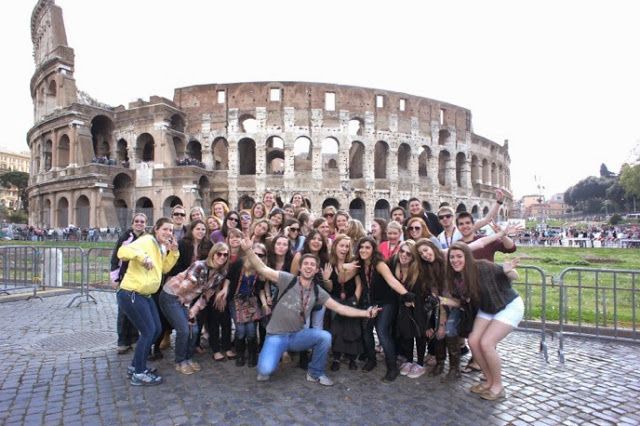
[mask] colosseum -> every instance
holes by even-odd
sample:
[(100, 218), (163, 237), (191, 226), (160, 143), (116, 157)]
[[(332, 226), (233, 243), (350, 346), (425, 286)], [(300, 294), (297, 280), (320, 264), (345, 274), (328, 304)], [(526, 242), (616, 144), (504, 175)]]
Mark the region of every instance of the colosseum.
[(32, 13), (31, 30), (36, 68), (30, 86), (34, 107), (34, 125), (26, 135), (31, 152), (31, 177), (29, 190), (30, 224), (48, 227), (104, 227), (127, 226), (133, 211), (144, 211), (154, 219), (166, 214), (174, 204), (199, 205), (208, 210), (212, 200), (225, 199), (231, 206), (248, 205), (270, 189), (285, 203), (295, 191), (303, 194), (314, 212), (329, 204), (345, 209), (367, 223), (375, 216), (387, 217), (390, 208), (416, 195), (428, 211), (444, 202), (479, 216), (488, 211), (496, 188), (504, 189), (508, 198), (499, 216), (506, 218), (511, 201), (508, 142), (501, 145), (473, 133), (471, 110), (448, 103), (391, 91), (333, 84), (302, 82), (258, 82), (199, 85), (175, 89), (173, 100), (156, 96), (115, 107), (98, 102), (76, 87), (74, 76), (74, 50), (68, 46), (61, 8), (52, 0), (39, 0)]

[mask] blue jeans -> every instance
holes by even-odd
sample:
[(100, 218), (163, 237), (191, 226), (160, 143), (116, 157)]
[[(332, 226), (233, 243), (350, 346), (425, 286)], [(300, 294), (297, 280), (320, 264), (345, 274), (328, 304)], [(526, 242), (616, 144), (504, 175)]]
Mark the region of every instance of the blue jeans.
[(364, 324), (363, 337), (365, 350), (368, 360), (372, 361), (376, 361), (375, 350), (375, 342), (373, 334), (373, 329), (375, 327), (380, 344), (383, 348), (387, 367), (389, 369), (397, 368), (396, 363), (396, 352), (395, 343), (392, 334), (392, 326), (397, 315), (397, 304), (386, 304), (381, 306), (382, 308), (375, 319), (366, 320)]
[(323, 375), (329, 352), (331, 346), (332, 338), (330, 333), (326, 331), (312, 328), (306, 328), (297, 332), (281, 334), (268, 334), (266, 338), (261, 352), (260, 352), (257, 369), (259, 374), (269, 376), (275, 371), (282, 355), (286, 351), (298, 352), (313, 349), (312, 356), (308, 372), (312, 377), (317, 378)]
[(183, 305), (179, 300), (177, 296), (171, 295), (162, 290), (159, 297), (160, 308), (172, 327), (176, 330), (175, 349), (175, 362), (180, 363), (193, 357), (196, 342), (198, 334), (198, 326), (197, 322), (190, 324), (188, 320), (188, 308)]
[(235, 327), (235, 340), (252, 339), (256, 339), (257, 334), (256, 331), (256, 323), (253, 321), (242, 323), (235, 321), (236, 315), (236, 311), (235, 306), (232, 302), (230, 305), (230, 316), (234, 319)]
[(322, 308), (318, 310), (311, 312), (310, 316), (306, 318), (305, 324), (305, 328), (323, 329), (324, 317), (326, 311), (326, 307), (322, 305)]
[(448, 315), (446, 323), (446, 337), (454, 337), (458, 336), (458, 330), (457, 330), (460, 319), (460, 309), (456, 308), (451, 308)]
[(146, 297), (131, 291), (120, 289), (117, 293), (118, 306), (133, 324), (140, 334), (135, 350), (132, 364), (135, 368), (135, 373), (143, 373), (146, 369), (146, 361), (153, 343), (158, 337), (161, 331), (161, 325), (157, 306), (151, 297)]

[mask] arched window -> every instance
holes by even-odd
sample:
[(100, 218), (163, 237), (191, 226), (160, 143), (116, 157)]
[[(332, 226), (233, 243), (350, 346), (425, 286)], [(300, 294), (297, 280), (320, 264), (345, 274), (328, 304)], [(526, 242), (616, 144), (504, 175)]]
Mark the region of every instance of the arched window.
[(280, 175), (284, 174), (284, 143), (283, 139), (277, 136), (272, 136), (267, 139), (266, 148), (266, 169), (267, 174), (275, 174)]
[(155, 145), (153, 137), (148, 133), (144, 133), (137, 137), (136, 146), (136, 154), (137, 158), (142, 160), (143, 162), (147, 162), (154, 161), (154, 145)]
[(175, 136), (173, 138), (173, 142), (176, 155), (176, 161), (179, 162), (185, 158), (185, 144), (183, 140), (179, 137)]
[(68, 136), (65, 133), (60, 139), (58, 143), (58, 157), (57, 155), (58, 163), (58, 167), (63, 168), (68, 166), (70, 161), (70, 141)]
[(214, 170), (228, 170), (228, 143), (226, 139), (222, 137), (217, 137), (214, 141), (212, 145), (213, 158), (214, 164)]
[(111, 154), (112, 133), (114, 128), (114, 125), (111, 119), (103, 115), (99, 115), (94, 117), (91, 123), (91, 130), (94, 153), (95, 157), (99, 158), (103, 157), (110, 158)]
[(438, 144), (440, 145), (444, 145), (448, 144), (451, 136), (450, 130), (443, 129), (439, 131)]
[(439, 184), (443, 186), (448, 184), (449, 182), (446, 181), (447, 175), (447, 166), (450, 159), (450, 155), (448, 151), (445, 150), (440, 152), (439, 158), (439, 162), (438, 177)]
[(431, 152), (430, 148), (426, 146), (421, 146), (420, 153), (418, 159), (418, 173), (420, 177), (428, 177), (428, 170), (429, 162), (431, 158)]
[(241, 132), (246, 133), (256, 133), (257, 129), (257, 125), (258, 123), (256, 119), (252, 115), (244, 114), (239, 119), (239, 123)]
[(485, 159), (483, 159), (482, 164), (482, 183), (486, 185), (490, 185), (490, 170), (488, 161)]
[(364, 122), (365, 121), (360, 118), (356, 117), (349, 120), (348, 125), (348, 134), (351, 136), (362, 136), (364, 127)]
[(120, 139), (117, 143), (117, 159), (121, 164), (121, 166), (123, 162), (127, 162), (129, 161), (128, 150), (128, 145), (126, 140), (124, 139)]
[(202, 159), (202, 150), (200, 142), (196, 140), (191, 140), (187, 145), (187, 158), (195, 160), (201, 163)]
[(144, 213), (147, 217), (147, 225), (154, 225), (153, 208), (153, 203), (148, 197), (142, 197), (137, 200), (136, 205), (136, 212)]
[(185, 128), (185, 122), (182, 116), (178, 114), (175, 114), (171, 116), (170, 123), (170, 128), (178, 132), (179, 132), (183, 133)]
[(409, 170), (409, 166), (411, 155), (411, 149), (407, 143), (403, 143), (399, 145), (398, 154), (398, 162), (397, 164), (399, 173), (406, 172)]
[(312, 147), (311, 140), (306, 137), (300, 137), (295, 140), (294, 147), (294, 171), (312, 171)]
[(238, 143), (238, 153), (239, 175), (254, 175), (256, 172), (256, 158), (255, 143), (253, 139), (247, 138), (242, 138)]
[(57, 226), (60, 228), (65, 228), (69, 226), (69, 201), (63, 197), (58, 200), (58, 204), (57, 208), (58, 212), (58, 222)]
[(385, 199), (379, 199), (376, 203), (374, 207), (374, 217), (379, 217), (388, 220), (390, 216), (390, 207), (389, 202)]
[(326, 208), (328, 206), (333, 206), (337, 209), (340, 209), (340, 203), (334, 198), (327, 198), (323, 201), (322, 205), (322, 209)]
[(465, 204), (461, 203), (457, 206), (456, 211), (456, 213), (466, 212), (467, 210)]
[(463, 186), (463, 174), (462, 176), (464, 166), (466, 159), (465, 154), (463, 153), (458, 153), (456, 156), (456, 180), (458, 188)]
[(174, 206), (179, 205), (184, 205), (182, 201), (179, 197), (175, 196), (169, 196), (164, 200), (163, 205), (163, 215), (166, 217), (171, 218), (171, 211)]
[(349, 178), (354, 179), (363, 178), (363, 169), (364, 149), (364, 145), (358, 141), (354, 141), (351, 146), (349, 153)]
[(338, 170), (338, 162), (337, 164), (339, 146), (337, 140), (333, 138), (325, 138), (322, 142), (321, 148), (322, 166), (323, 171), (334, 170)]
[(354, 198), (351, 202), (349, 206), (349, 213), (352, 218), (360, 220), (361, 223), (365, 224), (366, 213), (365, 204), (363, 200), (359, 198)]
[(89, 200), (85, 195), (81, 195), (76, 202), (76, 225), (81, 228), (88, 228), (90, 225), (90, 204)]
[(43, 157), (44, 159), (44, 170), (47, 171), (51, 170), (52, 166), (52, 142), (51, 140), (47, 140), (44, 145)]
[(480, 181), (480, 163), (478, 159), (475, 155), (472, 156), (471, 165), (471, 177), (472, 183), (476, 184), (475, 183)]
[(387, 178), (387, 168), (388, 150), (389, 152), (388, 144), (384, 141), (379, 141), (375, 144), (374, 151), (374, 177), (377, 179), (383, 179)]

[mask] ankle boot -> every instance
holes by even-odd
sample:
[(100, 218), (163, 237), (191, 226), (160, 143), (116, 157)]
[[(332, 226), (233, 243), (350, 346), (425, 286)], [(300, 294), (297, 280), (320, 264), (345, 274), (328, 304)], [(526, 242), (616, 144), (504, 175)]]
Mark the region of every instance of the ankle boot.
[(396, 360), (394, 359), (386, 361), (387, 370), (385, 375), (382, 379), (382, 381), (387, 383), (392, 382), (397, 378), (400, 373), (399, 369), (398, 369)]
[(257, 350), (257, 341), (254, 337), (253, 339), (248, 339), (247, 342), (248, 355), (247, 364), (248, 367), (255, 367), (257, 364), (258, 351)]
[(445, 342), (446, 346), (449, 356), (449, 370), (446, 377), (442, 381), (452, 381), (461, 378), (460, 365), (460, 361), (461, 355), (457, 337), (446, 337)]
[(434, 377), (440, 375), (444, 370), (444, 363), (446, 359), (446, 347), (445, 340), (444, 339), (440, 340), (436, 340), (434, 344), (434, 349), (436, 361), (436, 365), (433, 368), (429, 373), (429, 376)]
[(240, 340), (236, 340), (235, 344), (236, 356), (236, 360), (235, 365), (239, 367), (244, 366), (245, 364), (245, 339), (238, 339)]

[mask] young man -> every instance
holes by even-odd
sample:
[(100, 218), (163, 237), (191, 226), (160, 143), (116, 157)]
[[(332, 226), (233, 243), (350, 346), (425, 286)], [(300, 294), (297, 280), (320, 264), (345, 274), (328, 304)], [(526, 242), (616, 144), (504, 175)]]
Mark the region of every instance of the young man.
[(424, 211), (421, 201), (415, 197), (411, 197), (408, 202), (408, 207), (409, 213), (411, 217), (422, 217), (427, 225), (431, 234), (435, 236), (441, 233), (443, 229), (438, 220), (437, 216), (431, 212)]
[[(452, 207), (448, 206), (443, 206), (438, 211), (438, 219), (444, 229), (437, 237), (440, 242), (443, 249), (445, 249), (458, 240), (462, 239), (462, 235), (455, 225), (455, 213)], [(472, 225), (472, 233), (474, 234), (480, 229), (491, 222), (496, 216), (501, 206), (504, 202), (504, 194), (499, 188), (496, 192), (496, 202), (486, 216)]]
[[(338, 303), (322, 288), (314, 289), (313, 278), (318, 270), (319, 260), (312, 254), (302, 255), (299, 277), (283, 271), (277, 271), (268, 267), (253, 253), (251, 241), (246, 239), (242, 241), (242, 247), (250, 263), (263, 278), (275, 283), (278, 287), (279, 300), (273, 310), (271, 319), (267, 327), (267, 336), (259, 356), (257, 381), (266, 381), (276, 369), (284, 351), (305, 351), (313, 348), (313, 352), (306, 379), (325, 386), (333, 386), (332, 380), (325, 375), (325, 368), (333, 337), (328, 331), (304, 327), (305, 321), (310, 315), (312, 309), (316, 303), (321, 304), (343, 316), (367, 318), (375, 318), (381, 309), (374, 307), (364, 310), (352, 308)], [(288, 286), (295, 281), (293, 287)]]
[(395, 221), (403, 225), (406, 219), (406, 212), (404, 208), (400, 206), (396, 206), (390, 211), (391, 220)]
[[(509, 253), (514, 253), (516, 250), (516, 246), (512, 239), (507, 234), (501, 239), (496, 240), (481, 248), (472, 251), (473, 257), (476, 259), (483, 259), (494, 263), (494, 256), (496, 252)], [(458, 230), (462, 236), (461, 240), (468, 244), (483, 237), (476, 234), (474, 230), (474, 218), (469, 212), (463, 212), (458, 214), (456, 221), (456, 225)]]
[(172, 210), (171, 220), (173, 224), (173, 234), (176, 242), (178, 242), (186, 235), (187, 229), (185, 224), (186, 218), (186, 209), (182, 205), (178, 204), (173, 207)]
[(277, 207), (276, 201), (275, 198), (274, 193), (270, 191), (266, 191), (263, 196), (262, 202), (266, 205), (266, 210), (265, 214), (268, 215), (271, 211), (273, 208)]

